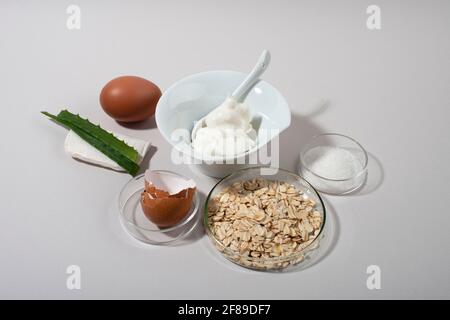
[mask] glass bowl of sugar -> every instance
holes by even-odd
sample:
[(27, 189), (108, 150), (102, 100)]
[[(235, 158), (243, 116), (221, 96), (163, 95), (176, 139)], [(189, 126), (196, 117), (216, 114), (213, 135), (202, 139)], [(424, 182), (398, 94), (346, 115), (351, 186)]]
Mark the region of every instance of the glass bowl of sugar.
[(324, 193), (336, 195), (348, 194), (360, 188), (365, 182), (367, 178), (367, 172), (368, 158), (367, 153), (360, 143), (349, 137), (341, 134), (331, 133), (327, 133), (314, 136), (306, 145), (302, 150), (300, 154), (300, 163), (299, 174), (318, 190)]

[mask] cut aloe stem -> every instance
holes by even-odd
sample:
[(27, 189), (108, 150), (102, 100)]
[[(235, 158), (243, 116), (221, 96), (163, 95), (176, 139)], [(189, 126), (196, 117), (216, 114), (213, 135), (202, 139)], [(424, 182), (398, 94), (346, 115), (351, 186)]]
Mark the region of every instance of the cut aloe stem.
[(59, 113), (57, 117), (62, 120), (69, 122), (81, 129), (101, 140), (112, 148), (121, 153), (132, 161), (137, 163), (140, 157), (137, 151), (132, 147), (128, 145), (123, 141), (119, 139), (109, 132), (103, 129), (98, 125), (93, 124), (88, 120), (82, 118), (78, 115), (73, 114), (66, 110), (64, 110)]
[(112, 134), (103, 129), (99, 125), (95, 125), (86, 119), (82, 119), (79, 115), (75, 115), (66, 110), (62, 111), (56, 116), (44, 111), (42, 113), (59, 123), (74, 131), (81, 138), (114, 161), (129, 173), (134, 176), (139, 170), (139, 166), (137, 163), (140, 157), (137, 151), (132, 147), (128, 145), (123, 141), (118, 139)]

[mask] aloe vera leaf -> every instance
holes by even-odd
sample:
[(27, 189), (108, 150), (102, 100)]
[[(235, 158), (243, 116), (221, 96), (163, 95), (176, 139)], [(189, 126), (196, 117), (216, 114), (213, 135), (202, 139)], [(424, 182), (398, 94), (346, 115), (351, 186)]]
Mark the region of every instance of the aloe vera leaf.
[(74, 127), (73, 126), (72, 130), (84, 140), (118, 164), (130, 174), (133, 176), (135, 176), (139, 170), (139, 165), (132, 161), (128, 158), (122, 154), (100, 140), (86, 132), (78, 128)]
[(45, 111), (41, 111), (41, 113), (45, 115), (54, 120), (59, 122), (57, 116), (56, 116)]
[(119, 139), (99, 126), (92, 123), (89, 120), (81, 118), (79, 115), (76, 115), (66, 110), (63, 110), (57, 115), (58, 119), (68, 122), (82, 130), (97, 138), (106, 144), (132, 161), (136, 163), (139, 161), (140, 156), (136, 149), (130, 146), (123, 141)]
[(107, 144), (101, 140), (91, 135), (87, 132), (75, 126), (69, 121), (61, 119), (57, 116), (51, 114), (47, 112), (43, 111), (42, 113), (57, 122), (63, 125), (72, 130), (84, 140), (91, 145), (121, 166), (124, 169), (133, 176), (136, 175), (139, 170), (139, 165), (132, 161), (128, 158), (116, 150), (112, 148)]

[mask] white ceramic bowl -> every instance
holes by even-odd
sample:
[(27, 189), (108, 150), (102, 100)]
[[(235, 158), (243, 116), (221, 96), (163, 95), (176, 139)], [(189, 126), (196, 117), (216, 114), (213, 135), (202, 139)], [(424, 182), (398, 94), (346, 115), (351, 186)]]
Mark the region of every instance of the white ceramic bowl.
[(158, 128), (163, 136), (175, 149), (178, 154), (172, 153), (174, 163), (180, 161), (180, 153), (184, 158), (184, 163), (188, 160), (200, 172), (209, 176), (221, 178), (237, 170), (252, 165), (244, 161), (284, 130), (290, 125), (291, 115), (287, 102), (278, 90), (265, 81), (260, 81), (251, 89), (244, 101), (249, 105), (252, 116), (252, 122), (258, 133), (257, 146), (243, 154), (228, 159), (216, 157), (206, 162), (202, 159), (196, 157), (192, 151), (190, 136), (194, 123), (222, 103), (246, 77), (244, 73), (232, 71), (209, 71), (188, 76), (176, 82), (164, 92), (157, 105), (155, 117)]

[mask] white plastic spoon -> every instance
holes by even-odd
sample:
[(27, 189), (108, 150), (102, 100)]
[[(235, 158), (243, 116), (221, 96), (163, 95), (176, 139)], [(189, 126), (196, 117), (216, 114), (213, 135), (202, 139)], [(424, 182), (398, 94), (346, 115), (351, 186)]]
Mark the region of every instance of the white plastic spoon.
[[(232, 94), (230, 98), (240, 103), (244, 95), (256, 84), (260, 77), (264, 72), (269, 64), (270, 60), (270, 53), (268, 50), (264, 50), (258, 60), (256, 64), (252, 70), (244, 80), (235, 90)], [(205, 118), (209, 115), (206, 115), (196, 122), (192, 131), (191, 136), (192, 142), (196, 136), (198, 130), (206, 125)]]

